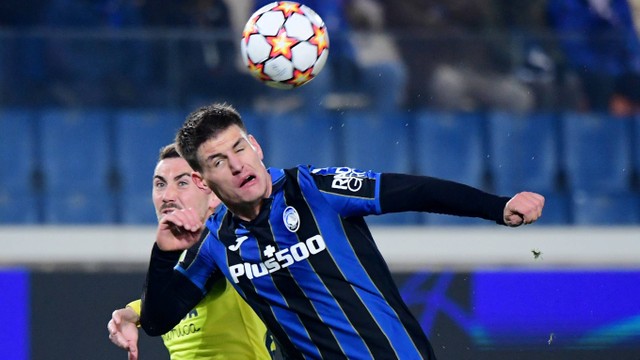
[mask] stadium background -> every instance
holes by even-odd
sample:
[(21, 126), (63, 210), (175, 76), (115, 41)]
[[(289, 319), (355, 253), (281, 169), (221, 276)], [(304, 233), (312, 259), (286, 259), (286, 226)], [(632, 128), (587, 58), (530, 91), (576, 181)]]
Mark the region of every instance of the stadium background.
[[(619, 79), (635, 79), (633, 65), (601, 74), (596, 67), (575, 71), (577, 40), (594, 38), (594, 31), (563, 31), (545, 15), (553, 5), (572, 1), (466, 1), (416, 2), (334, 1), (308, 2), (328, 22), (332, 48), (328, 66), (313, 82), (295, 91), (271, 90), (249, 77), (239, 66), (236, 49), (240, 28), (255, 5), (247, 1), (169, 1), (159, 4), (143, 1), (4, 1), (0, 5), (0, 289), (0, 359), (112, 359), (125, 356), (107, 340), (106, 324), (112, 310), (139, 295), (155, 223), (150, 198), (150, 179), (159, 147), (169, 142), (189, 110), (211, 101), (227, 101), (237, 107), (264, 148), (268, 166), (337, 165), (440, 176), (506, 195), (524, 189), (540, 192), (548, 199), (542, 221), (525, 229), (503, 229), (484, 222), (433, 215), (404, 214), (370, 218), (380, 246), (397, 278), (399, 287), (443, 359), (640, 359), (639, 225), (640, 221), (640, 124), (633, 89)], [(631, 63), (639, 54), (634, 26), (602, 29), (594, 54), (608, 54), (608, 44), (620, 44), (628, 52), (612, 51), (621, 64)], [(153, 359), (166, 357), (159, 340), (142, 336), (142, 353)], [(422, 28), (408, 15), (423, 11)]]

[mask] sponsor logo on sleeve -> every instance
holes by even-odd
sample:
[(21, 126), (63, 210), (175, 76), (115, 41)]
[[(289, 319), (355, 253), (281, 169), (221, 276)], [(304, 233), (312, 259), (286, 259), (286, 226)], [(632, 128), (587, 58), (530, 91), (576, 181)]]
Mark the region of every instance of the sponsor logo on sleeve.
[(363, 182), (366, 176), (366, 173), (350, 168), (342, 167), (344, 168), (337, 168), (333, 177), (332, 188), (339, 190), (346, 190), (352, 192), (358, 192), (362, 188)]

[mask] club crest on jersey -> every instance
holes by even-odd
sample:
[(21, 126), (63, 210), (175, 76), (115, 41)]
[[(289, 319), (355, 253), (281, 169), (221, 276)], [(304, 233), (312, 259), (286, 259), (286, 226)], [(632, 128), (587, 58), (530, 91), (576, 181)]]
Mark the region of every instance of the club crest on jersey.
[(295, 208), (289, 206), (284, 210), (283, 215), (283, 221), (287, 229), (291, 232), (296, 232), (299, 228), (300, 224), (300, 220), (299, 215), (295, 209)]

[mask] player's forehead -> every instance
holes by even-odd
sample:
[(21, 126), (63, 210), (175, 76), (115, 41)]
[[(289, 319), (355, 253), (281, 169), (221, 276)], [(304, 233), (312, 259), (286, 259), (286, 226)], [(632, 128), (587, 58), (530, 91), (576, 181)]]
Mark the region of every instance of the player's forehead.
[(205, 159), (210, 156), (219, 153), (223, 153), (232, 149), (239, 144), (249, 142), (245, 130), (234, 124), (218, 132), (214, 135), (210, 137), (199, 146), (197, 152), (201, 159)]
[(161, 177), (167, 180), (176, 176), (180, 174), (191, 174), (192, 170), (187, 161), (180, 157), (173, 157), (169, 158), (163, 159), (157, 163), (154, 172), (154, 177)]

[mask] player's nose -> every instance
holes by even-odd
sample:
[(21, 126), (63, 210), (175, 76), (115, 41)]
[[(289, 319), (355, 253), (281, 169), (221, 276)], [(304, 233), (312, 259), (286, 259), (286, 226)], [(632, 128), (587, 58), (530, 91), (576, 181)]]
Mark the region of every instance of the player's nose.
[(163, 193), (162, 201), (167, 202), (172, 202), (176, 200), (177, 196), (177, 190), (176, 186), (172, 185), (168, 185)]
[(239, 156), (233, 155), (228, 157), (228, 163), (231, 171), (234, 175), (240, 173), (242, 170), (244, 165)]

